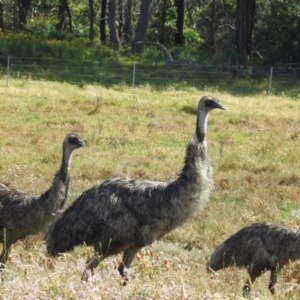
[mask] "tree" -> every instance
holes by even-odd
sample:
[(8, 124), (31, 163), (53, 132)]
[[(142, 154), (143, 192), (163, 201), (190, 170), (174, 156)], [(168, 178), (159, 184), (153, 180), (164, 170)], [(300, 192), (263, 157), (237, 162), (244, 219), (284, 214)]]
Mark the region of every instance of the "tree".
[(100, 31), (100, 41), (103, 43), (101, 44), (105, 44), (107, 39), (106, 34), (106, 16), (107, 0), (102, 0), (101, 3), (100, 23), (99, 25)]
[(273, 0), (257, 4), (257, 13), (258, 21), (255, 27), (255, 34), (253, 40), (254, 46), (262, 56), (262, 62), (267, 64), (290, 63), (300, 63), (300, 4), (299, 0), (295, 1)]
[[(196, 38), (194, 45), (198, 42), (198, 45), (206, 52), (219, 55), (221, 53), (223, 57), (227, 56), (226, 61), (227, 63), (231, 58), (232, 49), (235, 48), (236, 40), (236, 28), (235, 24), (237, 19), (236, 14), (236, 0), (224, 0), (222, 1), (212, 0), (210, 1), (201, 1), (202, 5), (197, 7), (195, 1), (193, 7), (191, 2), (188, 2), (187, 9), (186, 7), (187, 15), (185, 25), (189, 33), (190, 33), (197, 29), (198, 35), (198, 41)], [(185, 39), (187, 39), (187, 35), (186, 33)]]
[(17, 1), (18, 17), (18, 28), (24, 28), (27, 22), (27, 13), (31, 5), (31, 1), (29, 0), (19, 0)]
[(184, 37), (183, 33), (184, 25), (184, 0), (174, 0), (177, 13), (176, 26), (177, 31), (176, 32), (174, 41), (176, 46), (177, 45), (182, 46), (184, 43)]
[(146, 38), (146, 35), (149, 22), (150, 18), (150, 14), (151, 0), (142, 0), (140, 8), (140, 12), (137, 26), (134, 39), (133, 48), (132, 47), (133, 53), (140, 54), (142, 53), (144, 47), (144, 43), (137, 43), (140, 41), (144, 42)]
[(124, 7), (124, 19), (123, 34), (124, 42), (128, 42), (132, 41), (132, 0), (125, 0)]
[(117, 28), (116, 23), (116, 0), (109, 0), (108, 5), (108, 24), (110, 32), (110, 45), (114, 50), (118, 50), (120, 46), (120, 42)]
[(59, 0), (58, 11), (58, 22), (56, 27), (57, 29), (57, 31), (66, 31), (69, 26), (69, 31), (71, 32), (73, 31), (72, 26), (72, 19), (70, 10), (68, 2), (68, 0)]
[(165, 44), (165, 27), (167, 20), (167, 0), (162, 0), (162, 7), (160, 15), (160, 27), (158, 33), (158, 40), (161, 44)]
[(237, 0), (237, 15), (236, 36), (237, 36), (236, 40), (237, 52), (239, 64), (243, 65), (246, 63), (252, 52), (251, 47), (253, 33), (255, 16), (255, 5), (256, 0)]
[(215, 52), (216, 50), (216, 29), (217, 25), (216, 14), (216, 1), (214, 0), (211, 1), (210, 14), (210, 30), (208, 38), (208, 44)]
[(118, 19), (116, 20), (118, 25), (117, 27), (118, 29), (118, 34), (120, 42), (120, 44), (123, 39), (123, 34), (124, 16), (124, 7), (123, 9), (124, 4), (123, 0), (117, 0), (117, 3)]
[(3, 4), (1, 0), (0, 1), (0, 28), (3, 33), (4, 31), (4, 27), (3, 14), (4, 10), (3, 12)]
[(94, 31), (94, 20), (95, 16), (94, 9), (94, 5), (93, 0), (89, 0), (89, 24), (90, 22), (89, 31), (89, 36), (90, 42), (93, 42), (95, 34)]

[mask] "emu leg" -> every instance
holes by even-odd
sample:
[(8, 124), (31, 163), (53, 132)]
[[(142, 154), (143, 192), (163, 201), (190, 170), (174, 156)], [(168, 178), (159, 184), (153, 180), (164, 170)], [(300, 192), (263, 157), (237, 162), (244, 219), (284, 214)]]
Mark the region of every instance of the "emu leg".
[(0, 257), (0, 269), (1, 269), (5, 268), (5, 264), (8, 258), (8, 254), (7, 252), (9, 249), (9, 247), (7, 247), (6, 229), (7, 228), (2, 228), (0, 232), (0, 237), (2, 244), (2, 251)]
[(0, 256), (0, 270), (5, 268), (5, 261), (4, 257), (6, 256), (6, 252), (5, 249), (2, 249), (2, 252)]
[(93, 257), (86, 262), (86, 266), (82, 274), (81, 279), (83, 281), (87, 281), (89, 279), (90, 275), (93, 275), (94, 269), (99, 265), (100, 259), (99, 255), (97, 253), (97, 255)]
[(250, 295), (251, 287), (251, 282), (252, 284), (251, 280), (248, 279), (245, 283), (243, 287), (243, 295), (244, 297), (248, 297)]
[(270, 280), (268, 288), (273, 295), (275, 294), (275, 284), (277, 283), (277, 279), (278, 271), (277, 269), (272, 269), (271, 271)]
[(255, 274), (248, 270), (250, 276), (250, 280), (249, 278), (245, 283), (243, 287), (243, 296), (245, 297), (249, 297), (251, 289), (251, 285), (253, 284), (256, 279), (260, 274), (256, 274), (255, 272)]
[(128, 248), (124, 251), (123, 259), (118, 268), (119, 273), (123, 278), (124, 280), (123, 285), (126, 285), (129, 279), (128, 276), (127, 271), (126, 273), (125, 268), (129, 268), (137, 252), (143, 247), (139, 245), (135, 245)]
[(0, 269), (4, 269), (9, 256), (10, 250), (11, 245), (3, 245), (2, 254), (1, 252), (0, 259)]

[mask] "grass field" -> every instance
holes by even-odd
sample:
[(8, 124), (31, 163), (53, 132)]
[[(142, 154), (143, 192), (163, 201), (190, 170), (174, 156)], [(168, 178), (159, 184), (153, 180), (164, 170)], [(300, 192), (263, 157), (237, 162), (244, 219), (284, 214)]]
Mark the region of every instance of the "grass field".
[[(33, 236), (14, 244), (6, 269), (1, 276), (0, 299), (238, 299), (242, 298), (242, 287), (247, 275), (245, 270), (227, 269), (214, 274), (207, 274), (205, 268), (206, 262), (214, 248), (227, 237), (246, 225), (258, 221), (266, 221), (300, 230), (300, 101), (285, 97), (269, 96), (262, 94), (249, 97), (195, 89), (179, 90), (174, 89), (154, 90), (150, 87), (132, 88), (117, 86), (109, 89), (93, 85), (82, 87), (61, 83), (27, 80), (11, 80), (8, 87), (0, 80), (0, 159), (1, 183), (39, 195), (48, 188), (60, 163), (62, 142), (65, 135), (71, 131), (80, 133), (88, 147), (75, 151), (71, 167), (72, 185), (72, 195), (69, 204), (86, 189), (107, 178), (120, 176), (167, 181), (176, 177), (183, 165), (186, 145), (195, 133), (196, 106), (200, 97), (209, 94), (216, 96), (226, 108), (226, 111), (212, 111), (208, 124), (208, 144), (215, 175), (215, 189), (208, 205), (198, 217), (141, 252), (133, 263), (130, 273), (131, 281), (123, 288), (117, 270), (120, 255), (106, 260), (95, 270), (95, 274), (89, 282), (81, 283), (80, 278), (86, 259), (92, 255), (92, 249), (82, 245), (61, 258), (46, 257), (43, 235)], [(293, 262), (280, 273), (276, 299), (299, 299), (300, 287), (300, 263)], [(272, 299), (267, 289), (269, 274), (265, 274), (254, 283), (251, 299)]]

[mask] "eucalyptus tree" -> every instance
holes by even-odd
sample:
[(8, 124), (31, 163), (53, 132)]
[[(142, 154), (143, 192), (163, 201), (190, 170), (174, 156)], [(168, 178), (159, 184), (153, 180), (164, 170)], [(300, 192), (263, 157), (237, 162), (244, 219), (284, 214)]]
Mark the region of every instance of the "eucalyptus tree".
[(93, 42), (95, 34), (94, 27), (95, 12), (94, 9), (94, 2), (93, 0), (89, 0), (89, 20), (90, 24), (89, 29), (89, 38), (91, 42)]
[(147, 30), (151, 14), (150, 15), (150, 11), (152, 0), (141, 0), (141, 3), (139, 17), (136, 30), (132, 49), (133, 53), (140, 54), (141, 54), (144, 47), (145, 46), (141, 43), (137, 43), (141, 41), (144, 42), (146, 38)]
[(72, 21), (72, 16), (68, 0), (59, 0), (58, 7), (58, 15), (57, 13), (58, 21), (56, 27), (57, 31), (68, 31), (72, 32), (73, 28)]
[(183, 45), (184, 43), (184, 16), (185, 14), (184, 9), (185, 7), (184, 2), (185, 4), (184, 0), (174, 0), (175, 5), (177, 13), (176, 24), (176, 31), (174, 39), (175, 45)]
[(256, 4), (256, 0), (246, 0), (248, 1), (241, 0), (237, 0), (236, 7), (237, 14), (236, 29), (236, 44), (238, 59), (240, 64), (243, 65), (245, 64), (251, 55), (252, 51), (251, 47), (254, 27), (255, 20)]
[(3, 33), (4, 32), (4, 28), (3, 13), (3, 4), (1, 0), (0, 2), (0, 29)]
[(120, 41), (116, 24), (116, 0), (109, 0), (108, 5), (108, 23), (110, 34), (110, 47), (114, 49), (114, 50), (118, 50), (120, 46)]

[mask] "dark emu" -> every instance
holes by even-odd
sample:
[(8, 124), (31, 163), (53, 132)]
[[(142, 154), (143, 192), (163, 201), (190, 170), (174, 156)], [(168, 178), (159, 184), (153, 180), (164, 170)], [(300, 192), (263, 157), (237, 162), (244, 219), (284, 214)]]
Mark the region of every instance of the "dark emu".
[(74, 246), (83, 243), (94, 246), (95, 256), (88, 261), (81, 280), (87, 280), (90, 274), (98, 265), (101, 260), (111, 255), (123, 252), (123, 258), (118, 268), (120, 275), (125, 279), (124, 285), (128, 279), (125, 268), (129, 268), (135, 256), (140, 249), (154, 242), (198, 213), (208, 200), (213, 187), (213, 177), (211, 163), (207, 152), (206, 137), (206, 128), (209, 110), (218, 109), (224, 109), (215, 97), (205, 96), (199, 101), (197, 113), (196, 134), (187, 146), (184, 166), (178, 178), (169, 182), (142, 181), (138, 180), (115, 178), (107, 180), (87, 190), (68, 208), (62, 214), (49, 228), (46, 241), (48, 254), (55, 255), (72, 250)]
[(231, 266), (246, 267), (250, 277), (246, 282), (243, 288), (243, 294), (246, 298), (250, 292), (250, 285), (261, 275), (267, 271), (271, 272), (268, 288), (273, 295), (275, 292), (275, 285), (277, 281), (277, 276), (283, 266), (289, 262), (300, 258), (300, 232), (267, 223), (255, 223), (242, 229), (230, 237), (217, 247), (211, 256), (208, 266), (208, 270), (216, 271)]
[(69, 193), (70, 180), (69, 169), (73, 150), (84, 146), (84, 143), (78, 135), (71, 133), (65, 137), (63, 144), (63, 149), (62, 162), (60, 168), (56, 173), (51, 186), (42, 194), (38, 196), (34, 196), (26, 192), (11, 188), (0, 183), (0, 241), (3, 245), (0, 257), (0, 267), (4, 268), (10, 251), (11, 245), (20, 239), (22, 239), (31, 234), (35, 234), (43, 231), (53, 218), (56, 212), (61, 209), (67, 200)]

